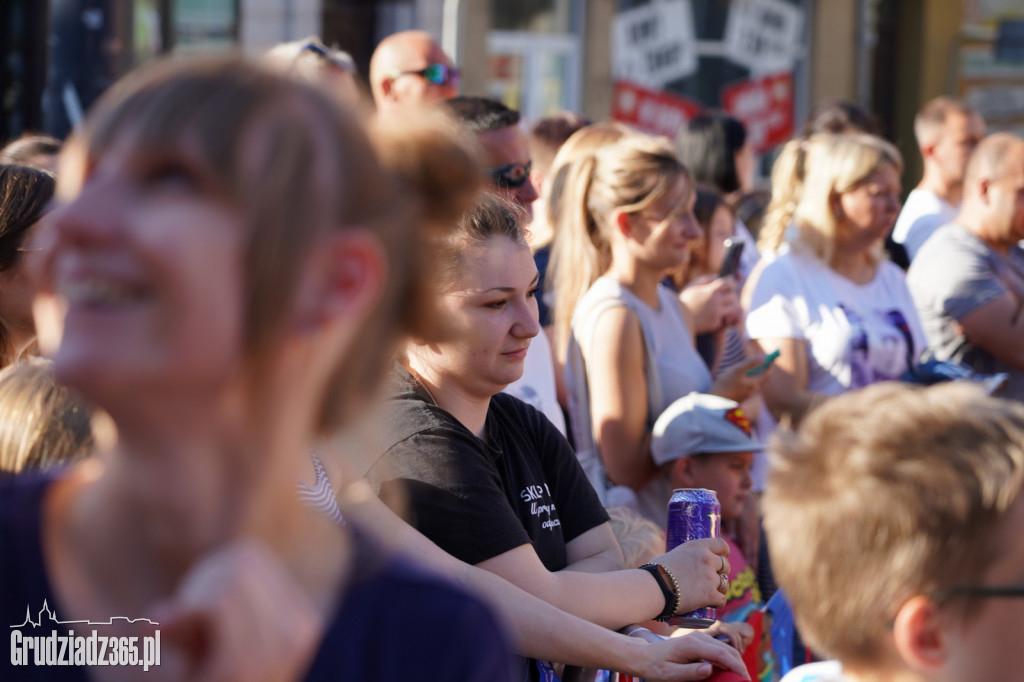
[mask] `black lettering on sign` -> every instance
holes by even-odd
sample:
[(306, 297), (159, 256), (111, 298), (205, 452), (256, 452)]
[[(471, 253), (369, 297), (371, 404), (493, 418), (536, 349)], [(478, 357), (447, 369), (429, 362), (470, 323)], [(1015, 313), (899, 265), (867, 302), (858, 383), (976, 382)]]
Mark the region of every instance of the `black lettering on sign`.
[(681, 57), (680, 51), (680, 46), (676, 45), (657, 50), (651, 51), (646, 54), (648, 70), (653, 72), (667, 68), (679, 62)]
[(648, 19), (634, 24), (630, 28), (630, 37), (633, 43), (642, 43), (646, 42), (651, 38), (655, 36), (657, 32), (657, 24), (655, 19)]
[(780, 29), (784, 26), (785, 20), (784, 16), (778, 12), (774, 12), (770, 10), (767, 10), (762, 13), (761, 22), (764, 26), (776, 29)]
[(756, 32), (750, 32), (745, 37), (745, 45), (746, 51), (752, 54), (759, 54), (764, 50), (765, 44), (765, 40), (763, 36)]

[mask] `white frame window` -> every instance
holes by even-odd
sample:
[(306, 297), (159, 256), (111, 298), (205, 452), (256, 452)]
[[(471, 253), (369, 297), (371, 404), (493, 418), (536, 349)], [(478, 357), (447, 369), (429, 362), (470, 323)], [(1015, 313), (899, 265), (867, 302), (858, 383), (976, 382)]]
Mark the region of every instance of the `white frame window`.
[[(518, 86), (519, 96), (518, 109), (526, 120), (535, 120), (563, 109), (580, 111), (582, 91), (583, 37), (581, 32), (558, 34), (491, 30), (488, 35), (488, 52), (491, 57), (510, 56), (518, 58), (521, 68)], [(564, 74), (544, 73), (547, 66), (557, 59), (563, 59), (565, 64)], [(550, 87), (553, 79), (560, 81), (556, 107), (551, 107), (552, 97), (543, 89)], [(501, 99), (503, 94), (498, 83), (492, 82), (491, 96)]]

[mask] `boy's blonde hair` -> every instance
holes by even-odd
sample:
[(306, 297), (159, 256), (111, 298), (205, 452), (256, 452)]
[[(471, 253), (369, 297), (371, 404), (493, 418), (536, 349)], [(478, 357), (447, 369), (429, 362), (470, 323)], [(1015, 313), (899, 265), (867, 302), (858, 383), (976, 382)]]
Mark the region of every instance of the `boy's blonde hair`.
[(1024, 405), (989, 397), (977, 386), (952, 383), (925, 388), (893, 383), (882, 383), (835, 398), (810, 414), (797, 433), (784, 433), (772, 443), (772, 469), (762, 505), (773, 570), (791, 601), (802, 636), (814, 650), (850, 665), (878, 666), (890, 623), (907, 599), (955, 586), (975, 583), (999, 551), (996, 531), (1003, 516), (1018, 497), (1024, 478)]

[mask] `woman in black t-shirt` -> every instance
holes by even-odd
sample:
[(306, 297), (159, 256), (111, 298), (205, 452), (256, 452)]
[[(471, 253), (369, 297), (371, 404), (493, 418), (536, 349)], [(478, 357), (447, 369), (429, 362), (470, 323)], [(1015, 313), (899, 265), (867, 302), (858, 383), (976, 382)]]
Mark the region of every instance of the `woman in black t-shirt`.
[[(455, 229), (439, 238), (435, 315), (445, 324), (443, 341), (411, 339), (406, 345), (385, 416), (384, 453), (368, 476), (387, 501), (405, 495), (411, 522), (433, 541), (458, 558), (490, 570), (560, 608), (598, 624), (616, 628), (669, 613), (724, 603), (722, 572), (728, 572), (727, 546), (720, 540), (696, 541), (657, 559), (658, 564), (646, 570), (623, 570), (623, 558), (605, 514), (567, 442), (541, 413), (500, 391), (520, 376), (531, 338), (538, 333), (536, 294), (537, 271), (525, 240), (517, 209), (499, 198), (486, 195)], [(678, 591), (661, 589), (673, 579), (679, 583)]]

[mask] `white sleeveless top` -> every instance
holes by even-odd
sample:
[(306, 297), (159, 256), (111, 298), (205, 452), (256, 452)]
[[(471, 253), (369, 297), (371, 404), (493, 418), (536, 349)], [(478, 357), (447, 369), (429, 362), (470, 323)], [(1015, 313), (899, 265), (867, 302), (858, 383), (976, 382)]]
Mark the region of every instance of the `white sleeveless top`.
[(647, 377), (648, 413), (647, 428), (651, 428), (661, 412), (677, 399), (695, 391), (707, 392), (713, 383), (711, 373), (696, 350), (675, 293), (662, 285), (658, 290), (659, 309), (652, 308), (611, 277), (600, 277), (577, 303), (572, 322), (566, 375), (569, 394), (569, 414), (578, 456), (588, 477), (606, 506), (620, 504), (635, 505), (641, 514), (663, 527), (666, 523), (666, 509), (672, 488), (665, 477), (658, 477), (637, 493), (635, 501), (620, 486), (610, 490), (602, 463), (593, 438), (593, 426), (591, 417), (586, 362), (588, 350), (601, 341), (595, 335), (594, 329), (601, 314), (612, 307), (625, 306), (636, 315), (640, 323), (645, 345), (645, 373)]

